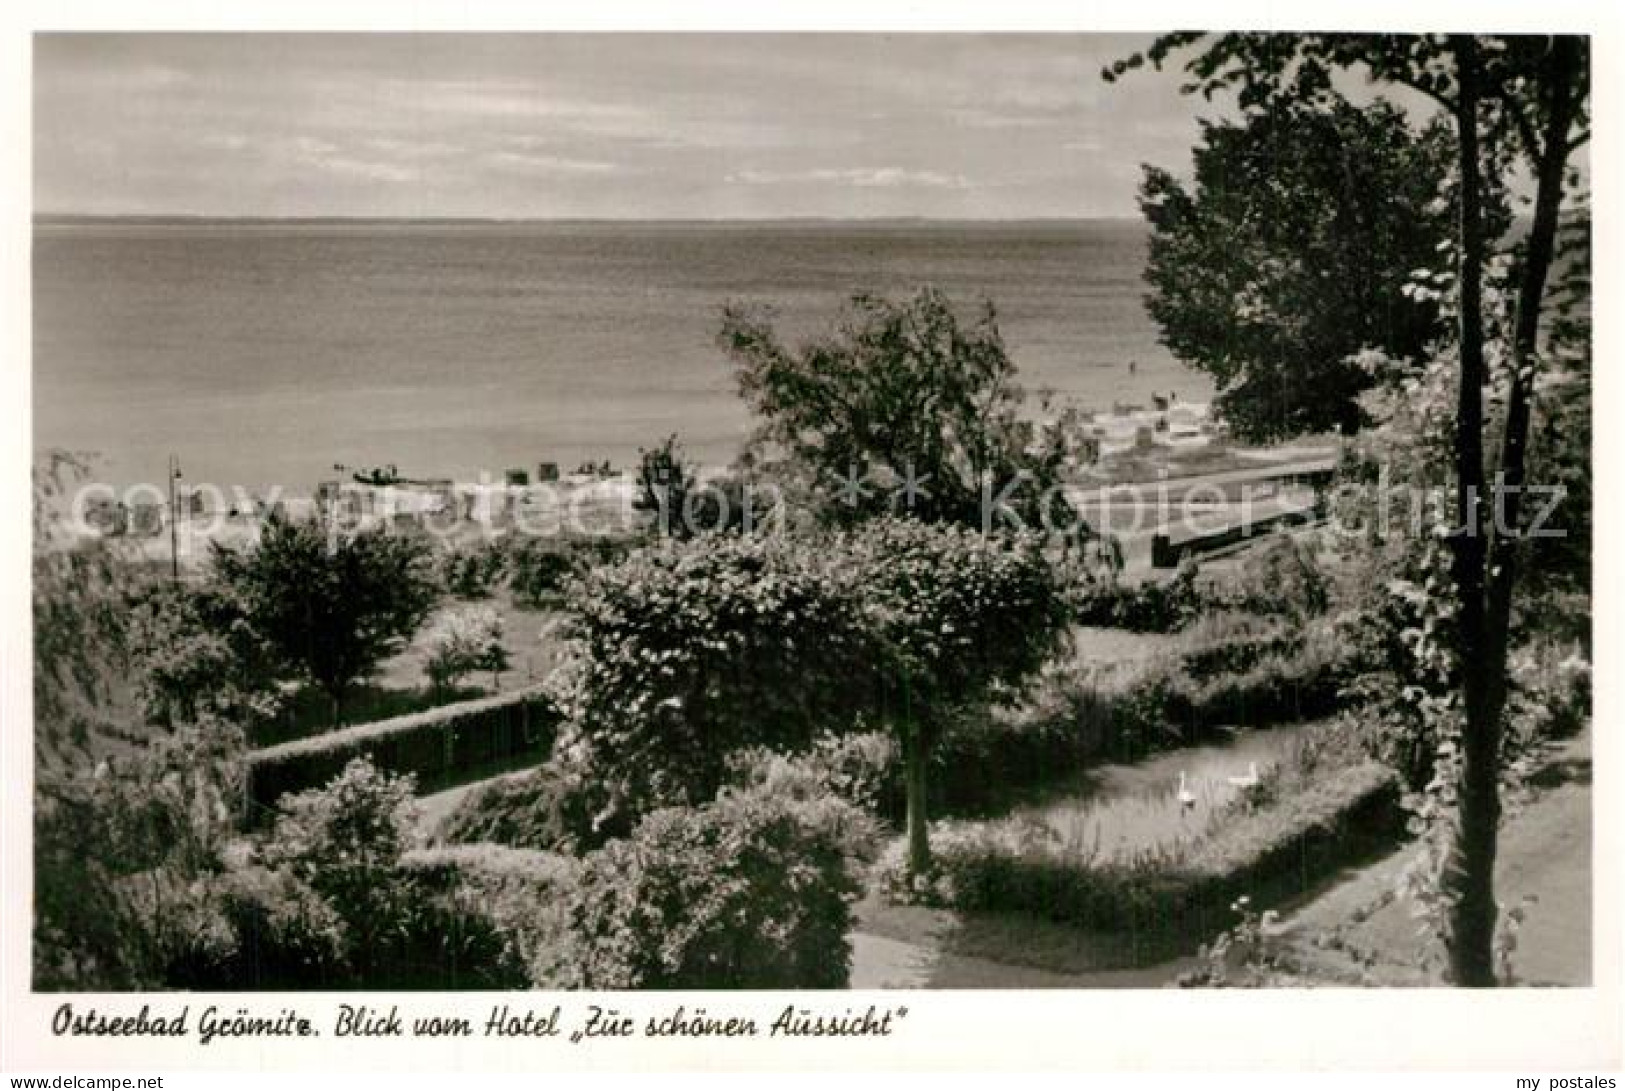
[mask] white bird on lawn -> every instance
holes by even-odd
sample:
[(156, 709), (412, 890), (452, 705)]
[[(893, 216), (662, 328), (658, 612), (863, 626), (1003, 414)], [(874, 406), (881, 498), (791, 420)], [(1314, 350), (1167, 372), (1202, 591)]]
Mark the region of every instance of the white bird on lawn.
[(1227, 777), (1228, 782), (1231, 786), (1242, 789), (1249, 789), (1257, 786), (1261, 782), (1256, 761), (1249, 763), (1248, 772), (1244, 775)]
[(1193, 808), (1196, 802), (1196, 797), (1187, 784), (1187, 776), (1185, 771), (1180, 771), (1177, 793), (1177, 798), (1182, 807), (1187, 810)]

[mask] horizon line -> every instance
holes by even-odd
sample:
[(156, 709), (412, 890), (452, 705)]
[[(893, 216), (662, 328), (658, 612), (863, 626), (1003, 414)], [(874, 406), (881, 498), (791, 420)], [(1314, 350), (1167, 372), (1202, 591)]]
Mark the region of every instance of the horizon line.
[(56, 222), (238, 223), (431, 223), (458, 224), (649, 224), (821, 223), (1074, 223), (1141, 220), (1138, 214), (1059, 216), (1021, 216), (995, 217), (902, 215), (898, 216), (840, 216), (836, 215), (623, 217), (601, 216), (571, 216), (345, 215), (323, 214), (278, 215), (251, 214), (36, 211), (31, 214), (33, 224)]

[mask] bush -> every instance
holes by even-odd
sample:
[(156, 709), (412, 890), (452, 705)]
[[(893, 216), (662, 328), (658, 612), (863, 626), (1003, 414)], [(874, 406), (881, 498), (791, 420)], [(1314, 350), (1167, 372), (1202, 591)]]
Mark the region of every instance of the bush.
[(722, 535), (652, 545), (613, 565), (595, 570), (574, 587), (574, 653), (555, 677), (558, 696), (571, 724), (559, 747), (599, 778), (623, 824), (659, 806), (708, 802), (725, 780), (727, 754), (748, 745), (800, 749), (829, 727), (849, 725), (870, 701), (866, 685), (875, 657), (849, 586), (826, 550), (812, 542)]
[(277, 674), (281, 665), (272, 646), (250, 622), (240, 598), (221, 581), (209, 580), (200, 585), (159, 585), (142, 590), (122, 613), (136, 697), (147, 720), (166, 726), (196, 722), (200, 716), (214, 716), (252, 728), (274, 717), (280, 708)]
[(1194, 561), (1181, 562), (1173, 577), (1166, 580), (1149, 579), (1133, 584), (1120, 583), (1114, 578), (1092, 578), (1088, 584), (1074, 593), (1074, 619), (1078, 624), (1123, 629), (1133, 632), (1169, 633), (1181, 630), (1202, 613), (1203, 603), (1197, 584), (1198, 567)]
[(448, 549), (436, 556), (435, 571), (438, 583), (445, 593), (464, 599), (477, 599), (489, 596), (503, 576), (508, 566), (506, 551), (499, 541), (487, 541), (469, 547)]
[(1214, 591), (1214, 598), (1234, 608), (1267, 617), (1279, 617), (1301, 624), (1326, 612), (1330, 604), (1331, 581), (1317, 560), (1312, 546), (1291, 536), (1281, 534), (1263, 548), (1251, 552), (1243, 561), (1237, 574)]
[(1572, 737), (1582, 730), (1591, 717), (1592, 669), (1589, 659), (1577, 648), (1566, 648), (1550, 643), (1533, 643), (1514, 652), (1510, 662), (1512, 696), (1508, 728), (1509, 760), (1550, 741)]
[(827, 734), (816, 741), (807, 751), (790, 757), (761, 747), (738, 751), (729, 760), (730, 781), (737, 787), (752, 788), (771, 782), (789, 768), (811, 779), (824, 793), (840, 798), (871, 814), (891, 804), (893, 813), (899, 813), (902, 792), (899, 748), (891, 735), (875, 731), (846, 735)]
[(515, 546), (509, 558), (509, 587), (517, 601), (532, 608), (538, 608), (551, 603), (561, 595), (567, 583), (578, 574), (577, 559), (562, 548), (550, 548), (542, 543), (528, 540)]
[(230, 940), (210, 950), (194, 950), (188, 960), (171, 968), (167, 983), (172, 987), (205, 990), (285, 990), (341, 987), (353, 978), (350, 956), (351, 935), (343, 916), (308, 884), (286, 870), (250, 865), (227, 870), (220, 883), (220, 913)]
[(518, 603), (533, 609), (556, 605), (563, 597), (571, 582), (596, 567), (620, 561), (631, 552), (634, 543), (630, 538), (592, 537), (524, 537), (509, 543), (506, 554), (508, 585)]
[(383, 771), (417, 775), (425, 785), (485, 763), (526, 753), (543, 754), (552, 743), (559, 717), (549, 698), (539, 690), (524, 690), (474, 701), (460, 703), (286, 743), (252, 752), (247, 760), (245, 795), (252, 818), (270, 809), (283, 794), (320, 785), (339, 774), (352, 759), (365, 756)]
[(1324, 626), (1305, 629), (1294, 646), (1261, 655), (1249, 669), (1239, 674), (1223, 674), (1201, 681), (1179, 671), (1165, 676), (1164, 715), (1169, 722), (1178, 725), (1187, 738), (1194, 738), (1219, 726), (1261, 726), (1314, 719), (1333, 714), (1341, 707), (1344, 690), (1351, 680), (1351, 667), (1333, 629)]
[(434, 690), (442, 694), (456, 687), (463, 677), (476, 670), (485, 670), (497, 674), (509, 666), (509, 656), (503, 644), (503, 628), (501, 616), (489, 608), (452, 610), (440, 616), (431, 626), (425, 638), (426, 661), (425, 668)]
[(1331, 581), (1308, 544), (1280, 534), (1262, 548), (1250, 552), (1237, 568), (1218, 578), (1204, 579), (1195, 558), (1184, 559), (1170, 578), (1125, 584), (1095, 575), (1075, 595), (1075, 620), (1080, 624), (1150, 633), (1177, 633), (1220, 612), (1283, 620), (1297, 627), (1326, 613), (1331, 600)]
[(165, 988), (172, 966), (194, 959), (198, 948), (214, 949), (220, 926), (213, 904), (213, 884), (233, 837), (229, 805), (239, 794), (242, 738), (232, 724), (206, 717), (201, 723), (181, 725), (95, 762), (41, 769), (35, 785), (33, 835), (34, 987), (41, 990), (109, 991)]
[(577, 861), (567, 856), (483, 844), (414, 850), (402, 858), (402, 870), (426, 908), (418, 935), (447, 937), (443, 943), (424, 945), (430, 969), (442, 965), (454, 988), (516, 988), (547, 987), (563, 977), (559, 959), (567, 949), (562, 937), (566, 919), (563, 909), (580, 867)]
[(1180, 648), (1177, 653), (1182, 671), (1196, 681), (1207, 681), (1221, 675), (1246, 673), (1267, 655), (1290, 652), (1303, 637), (1304, 627), (1238, 610), (1227, 610), (1206, 614), (1180, 633)]
[(542, 850), (573, 854), (602, 844), (611, 833), (624, 834), (629, 830), (605, 829), (594, 822), (603, 806), (602, 795), (593, 791), (590, 780), (569, 771), (562, 762), (552, 761), (540, 768), (488, 781), (465, 795), (434, 831), (437, 839), (453, 843), (492, 843), (519, 849)]
[(351, 964), (363, 979), (372, 979), (386, 943), (412, 908), (403, 885), (393, 880), (401, 856), (412, 843), (416, 811), (413, 778), (382, 774), (368, 761), (356, 758), (327, 786), (285, 797), (271, 833), (259, 848), (259, 857), (270, 870), (280, 870), (315, 893), (344, 924)]
[(224, 928), (189, 947), (186, 957), (172, 966), (167, 984), (206, 989), (290, 989), (517, 988), (529, 985), (528, 948), (521, 941), (539, 930), (521, 928), (538, 892), (551, 893), (544, 873), (520, 894), (484, 869), (470, 868), (466, 876), (444, 857), (413, 853), (415, 810), (411, 779), (381, 774), (365, 760), (355, 760), (330, 785), (287, 798), (275, 826), (246, 859), (225, 871), (210, 902)]
[(645, 816), (629, 839), (612, 842), (583, 860), (578, 884), (570, 891), (568, 910), (570, 952), (560, 962), (561, 986), (599, 989), (662, 988), (838, 988), (846, 986), (850, 968), (851, 908), (861, 893), (858, 864), (868, 856), (875, 835), (871, 821), (851, 805), (823, 794), (817, 782), (787, 767), (752, 789), (727, 789), (715, 801), (699, 808), (666, 808)]

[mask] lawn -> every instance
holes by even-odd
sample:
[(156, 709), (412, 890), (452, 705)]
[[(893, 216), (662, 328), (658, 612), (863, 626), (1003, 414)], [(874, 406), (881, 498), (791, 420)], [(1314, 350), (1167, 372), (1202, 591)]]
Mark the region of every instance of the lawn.
[[(365, 723), (413, 713), (455, 701), (468, 700), (536, 685), (556, 666), (561, 651), (563, 611), (556, 609), (532, 609), (517, 602), (505, 586), (480, 600), (445, 599), (420, 628), (416, 637), (399, 652), (382, 663), (369, 683), (353, 687), (346, 699), (345, 720), (347, 724)], [(455, 690), (433, 693), (425, 668), (427, 636), (436, 618), (446, 611), (490, 607), (502, 620), (505, 647), (509, 653), (511, 667), (497, 677), (484, 672), (467, 676)], [(324, 695), (307, 686), (299, 691), (279, 719), (256, 732), (255, 743), (265, 746), (324, 732), (331, 728), (331, 707)]]

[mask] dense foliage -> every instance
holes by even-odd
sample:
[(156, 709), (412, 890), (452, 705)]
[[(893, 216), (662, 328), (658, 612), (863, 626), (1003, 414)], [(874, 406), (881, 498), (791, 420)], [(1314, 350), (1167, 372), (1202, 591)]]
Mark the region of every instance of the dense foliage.
[(1447, 129), (1438, 126), (1416, 134), (1404, 111), (1383, 101), (1361, 108), (1339, 101), (1329, 105), (1297, 104), (1251, 114), (1241, 123), (1204, 123), (1191, 186), (1166, 170), (1147, 166), (1139, 203), (1152, 230), (1146, 276), (1152, 290), (1147, 305), (1173, 355), (1212, 376), (1219, 391), (1216, 406), (1236, 435), (1261, 441), (1334, 429), (1351, 431), (1361, 422), (1357, 398), (1372, 378), (1350, 358), (1361, 349), (1378, 348), (1398, 357), (1417, 357), (1443, 328), (1437, 305), (1403, 292), (1411, 270), (1431, 264), (1452, 223), (1452, 203), (1441, 198), (1454, 149)]
[[(746, 747), (802, 750), (824, 731), (853, 731), (863, 722), (895, 730), (907, 753), (926, 756), (952, 711), (994, 700), (1029, 677), (1057, 647), (1065, 630), (1064, 582), (1032, 538), (986, 539), (971, 530), (881, 519), (854, 531), (812, 539), (715, 536), (651, 547), (585, 578), (574, 601), (575, 652), (561, 679), (561, 705), (570, 721), (559, 759), (586, 769), (605, 795), (604, 820), (621, 825), (656, 806), (707, 801), (726, 780), (728, 754)], [(923, 783), (908, 792), (923, 807)]]
[(213, 559), (215, 577), (232, 592), (250, 623), (289, 665), (315, 682), (332, 698), (335, 723), (342, 719), (344, 693), (408, 640), (433, 607), (436, 591), (424, 546), (418, 540), (376, 531), (340, 535), (314, 521), (296, 522), (273, 518), (264, 525), (257, 543), (242, 553), (216, 546)]
[[(1541, 381), (1561, 360), (1571, 321), (1590, 304), (1588, 277), (1553, 307), (1552, 291), (1565, 277), (1564, 206), (1583, 205), (1584, 178), (1571, 162), (1591, 137), (1590, 52), (1586, 39), (1572, 35), (1222, 34), (1180, 33), (1159, 37), (1145, 54), (1122, 59), (1104, 73), (1108, 81), (1149, 61), (1160, 67), (1173, 54), (1190, 49), (1188, 91), (1235, 93), (1243, 110), (1282, 117), (1299, 108), (1324, 109), (1340, 100), (1334, 73), (1359, 69), (1378, 84), (1405, 88), (1432, 101), (1453, 134), (1453, 183), (1459, 216), (1441, 251), (1450, 268), (1421, 270), (1433, 283), (1412, 285), (1411, 298), (1440, 301), (1450, 318), (1450, 334), (1424, 364), (1447, 367), (1456, 379), (1449, 457), (1455, 503), (1443, 547), (1448, 555), (1447, 578), (1425, 580), (1416, 597), (1423, 623), (1414, 629), (1430, 672), (1454, 674), (1452, 690), (1431, 711), (1447, 722), (1456, 716), (1449, 703), (1459, 701), (1460, 731), (1443, 731), (1422, 820), (1428, 829), (1418, 867), (1428, 874), (1420, 900), (1448, 952), (1450, 980), (1461, 986), (1483, 987), (1497, 984), (1495, 948), (1500, 919), (1495, 893), (1506, 719), (1515, 697), (1511, 670), (1520, 580), (1529, 555), (1531, 440)], [(1496, 207), (1512, 178), (1533, 179), (1527, 231), (1504, 239)]]
[(725, 308), (718, 342), (736, 365), (740, 393), (760, 421), (754, 448), (781, 457), (825, 522), (844, 526), (887, 513), (978, 527), (1016, 520), (1021, 527), (1087, 536), (1087, 529), (1055, 486), (1079, 438), (1070, 415), (1043, 426), (1023, 417), (1025, 401), (990, 303), (965, 320), (941, 292), (927, 288), (903, 303), (868, 295), (855, 296), (835, 331), (794, 351), (781, 342), (769, 313), (734, 305)]
[(200, 584), (158, 584), (134, 600), (128, 614), (126, 635), (136, 693), (144, 715), (155, 724), (170, 725), (194, 722), (201, 716), (212, 715), (247, 728), (274, 715), (282, 703), (277, 678), (284, 665), (275, 648), (253, 624), (231, 586), (208, 579)]
[(597, 565), (608, 564), (625, 557), (633, 545), (626, 538), (562, 536), (520, 536), (506, 542), (503, 549), (509, 587), (518, 603), (531, 609), (558, 606), (570, 582)]
[(570, 957), (565, 960), (566, 985), (598, 989), (657, 988), (842, 988), (847, 984), (850, 962), (851, 907), (862, 893), (858, 865), (870, 853), (875, 832), (870, 819), (850, 804), (826, 793), (787, 762), (771, 776), (746, 789), (729, 788), (704, 806), (660, 809), (644, 817), (631, 835), (586, 856), (568, 902)]
[(559, 750), (591, 767), (606, 791), (606, 818), (621, 822), (659, 806), (708, 801), (723, 783), (727, 753), (749, 745), (800, 748), (829, 726), (850, 723), (870, 700), (865, 679), (875, 663), (848, 580), (842, 579), (830, 553), (809, 542), (729, 535), (652, 545), (584, 577), (573, 596), (574, 651), (559, 680), (560, 706), (570, 721)]

